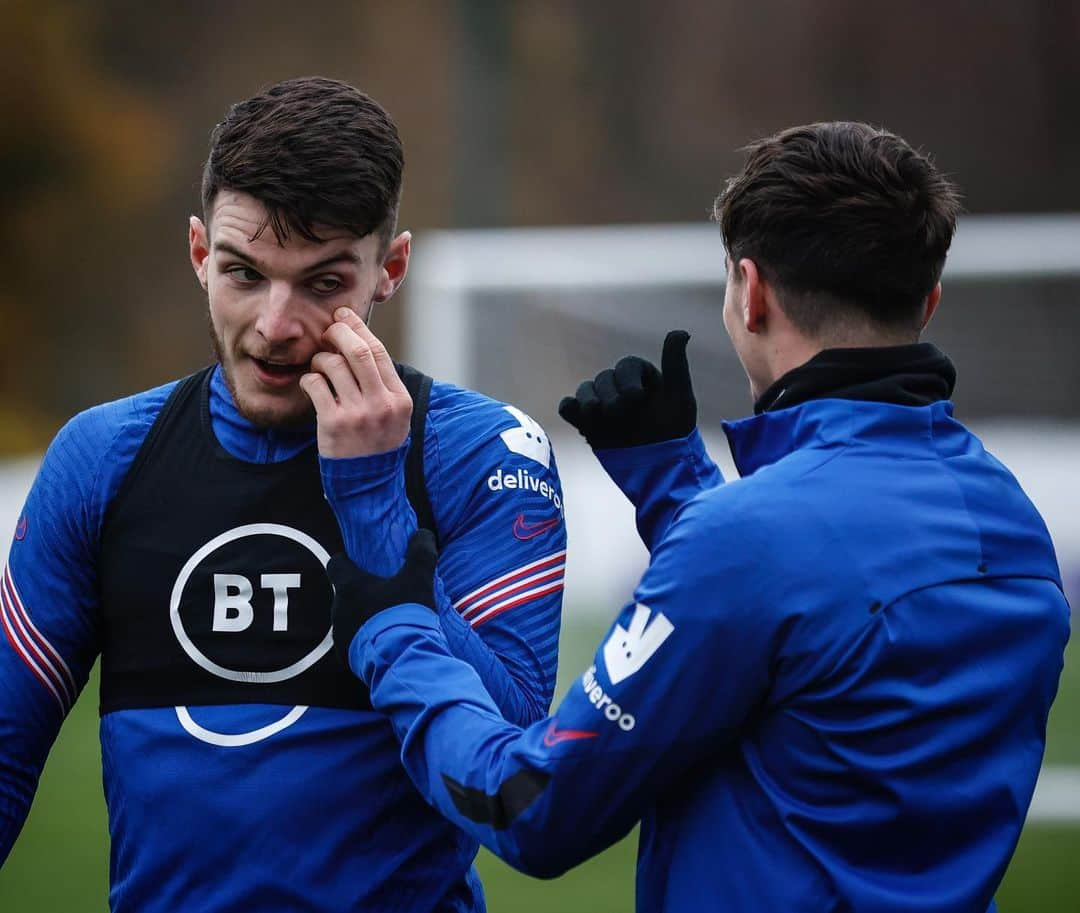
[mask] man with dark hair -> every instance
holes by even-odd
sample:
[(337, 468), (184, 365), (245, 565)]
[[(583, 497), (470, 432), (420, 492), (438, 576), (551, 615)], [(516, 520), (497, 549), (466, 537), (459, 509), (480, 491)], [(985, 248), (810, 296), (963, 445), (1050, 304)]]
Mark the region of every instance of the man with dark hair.
[[(379, 104), (346, 84), (315, 78), (285, 81), (231, 108), (213, 133), (203, 180), (203, 218), (190, 218), (190, 260), (206, 296), (217, 364), (181, 381), (85, 411), (66, 425), (48, 450), (15, 533), (0, 604), (0, 862), (5, 858), (26, 816), (47, 752), (100, 652), (103, 771), (112, 842), (110, 906), (115, 911), (481, 911), (484, 899), (472, 863), (478, 844), (429, 807), (408, 781), (392, 731), (334, 648), (326, 563), (336, 550), (387, 575), (397, 570), (405, 544), (418, 523), (436, 532), (440, 545), (438, 615), (449, 649), (472, 668), (503, 716), (522, 726), (544, 717), (553, 691), (565, 547), (561, 491), (548, 440), (538, 425), (518, 410), (395, 364), (365, 324), (374, 304), (389, 299), (405, 277), (412, 239), (396, 227), (404, 159), (396, 127)], [(497, 474), (529, 480), (517, 488), (488, 485)]]
[(625, 358), (560, 403), (560, 413), (583, 433), (608, 473), (634, 504), (651, 565), (588, 668), (551, 718), (523, 728), (503, 718), (473, 670), (452, 655), (433, 611), (438, 583), (433, 537), (417, 532), (398, 575), (377, 577), (342, 557), (333, 559), (335, 637), (402, 741), (402, 760), (419, 789), (452, 820), (522, 871), (550, 877), (596, 853), (642, 822), (636, 893), (642, 911), (859, 911), (984, 913), (1017, 843), (1041, 763), (1047, 715), (1057, 687), (1070, 620), (1053, 548), (1039, 514), (1012, 477), (952, 415), (953, 366), (939, 350), (916, 340), (940, 300), (940, 276), (959, 210), (956, 192), (927, 159), (892, 134), (859, 124), (829, 123), (791, 129), (752, 145), (746, 166), (716, 201), (729, 259), (723, 318), (756, 399), (754, 416), (724, 426), (742, 479), (725, 484), (701, 444), (686, 354), (687, 334), (675, 330), (665, 340), (661, 371), (638, 357)]

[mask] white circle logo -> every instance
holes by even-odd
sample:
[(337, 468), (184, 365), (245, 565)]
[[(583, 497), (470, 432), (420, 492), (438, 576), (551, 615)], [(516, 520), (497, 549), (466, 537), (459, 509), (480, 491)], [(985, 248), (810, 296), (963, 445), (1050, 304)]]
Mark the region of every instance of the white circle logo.
[(206, 558), (219, 549), (237, 540), (254, 536), (276, 536), (285, 538), (299, 544), (311, 553), (325, 569), (330, 559), (329, 553), (312, 537), (289, 526), (270, 523), (255, 523), (234, 528), (214, 538), (195, 552), (181, 570), (173, 587), (170, 602), (170, 617), (173, 631), (185, 653), (199, 666), (216, 676), (230, 681), (261, 684), (281, 682), (297, 676), (310, 668), (331, 650), (333, 643), (332, 626), (328, 628), (325, 635), (312, 650), (298, 660), (281, 669), (269, 671), (257, 671), (228, 668), (212, 660), (196, 645), (185, 628), (180, 612), (185, 588), (194, 571)]
[(309, 708), (298, 704), (283, 717), (267, 725), (251, 731), (239, 733), (222, 733), (205, 728), (193, 719), (187, 706), (175, 706), (175, 711), (180, 724), (189, 734), (203, 742), (220, 747), (230, 748), (243, 747), (260, 742), (288, 728), (301, 718)]

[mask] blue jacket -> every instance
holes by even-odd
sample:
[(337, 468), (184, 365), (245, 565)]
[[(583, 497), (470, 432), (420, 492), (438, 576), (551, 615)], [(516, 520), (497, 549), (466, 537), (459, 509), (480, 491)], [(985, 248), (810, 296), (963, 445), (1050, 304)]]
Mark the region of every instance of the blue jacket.
[(433, 613), (413, 604), (382, 611), (361, 628), (350, 647), (351, 668), (371, 684), (374, 705), (391, 718), (409, 775), (432, 803), (508, 862), (537, 876), (554, 876), (616, 841), (641, 819), (637, 890), (639, 911), (978, 913), (987, 910), (1017, 842), (1040, 768), (1047, 715), (1056, 691), (1070, 619), (1051, 542), (1040, 516), (1009, 472), (955, 419), (947, 401), (920, 408), (825, 398), (725, 426), (742, 479), (722, 485), (695, 432), (686, 440), (599, 454), (609, 473), (634, 502), (652, 563), (590, 665), (550, 719), (522, 728), (505, 721), (470, 668), (450, 655)]
[[(368, 711), (250, 704), (123, 709), (103, 715), (100, 728), (112, 843), (110, 907), (117, 913), (168, 911), (480, 911), (485, 905), (472, 864), (478, 845), (422, 802), (398, 761), (398, 746), (382, 715)], [(548, 442), (527, 416), (477, 393), (437, 382), (432, 387), (424, 445), (426, 483), (441, 543), (439, 625), (452, 653), (471, 665), (506, 718), (525, 725), (546, 715), (554, 686), (565, 546), (561, 490)], [(81, 412), (60, 432), (46, 455), (19, 522), (0, 589), (0, 864), (6, 857), (27, 814), (47, 752), (99, 653), (98, 550), (105, 515), (174, 384)], [(417, 518), (404, 496), (403, 449), (376, 457), (320, 461), (324, 491), (339, 521), (350, 557), (382, 573), (393, 573)], [(315, 462), (315, 432), (259, 430), (239, 414), (219, 370), (210, 385), (209, 410), (213, 434), (230, 455), (252, 465), (278, 462), (304, 452)], [(168, 616), (169, 605), (146, 606)]]

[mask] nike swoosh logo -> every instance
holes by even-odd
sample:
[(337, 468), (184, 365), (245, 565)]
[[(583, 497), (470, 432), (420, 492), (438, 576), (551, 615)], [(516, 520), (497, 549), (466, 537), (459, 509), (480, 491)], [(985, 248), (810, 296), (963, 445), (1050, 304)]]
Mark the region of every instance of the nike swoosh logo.
[(598, 732), (567, 729), (558, 729), (557, 722), (553, 721), (546, 732), (543, 740), (544, 746), (551, 747), (566, 741), (594, 738), (598, 736)]
[(18, 522), (15, 532), (15, 536), (16, 540), (22, 541), (26, 536), (28, 528), (28, 519), (24, 514)]
[(520, 540), (529, 540), (549, 531), (557, 526), (560, 522), (560, 518), (557, 517), (535, 523), (528, 523), (525, 518), (525, 514), (519, 514), (514, 523), (513, 530), (514, 537)]

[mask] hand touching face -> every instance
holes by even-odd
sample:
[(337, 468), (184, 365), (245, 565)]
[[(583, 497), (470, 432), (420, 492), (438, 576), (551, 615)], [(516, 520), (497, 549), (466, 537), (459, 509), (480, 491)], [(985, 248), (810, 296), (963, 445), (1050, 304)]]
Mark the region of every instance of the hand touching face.
[(409, 434), (412, 409), (412, 401), (385, 347), (353, 310), (340, 307), (334, 314), (334, 321), (323, 334), (324, 351), (318, 353), (311, 359), (311, 371), (300, 378), (300, 387), (311, 401), (316, 411), (319, 455), (330, 458), (345, 458), (388, 452), (400, 446)]

